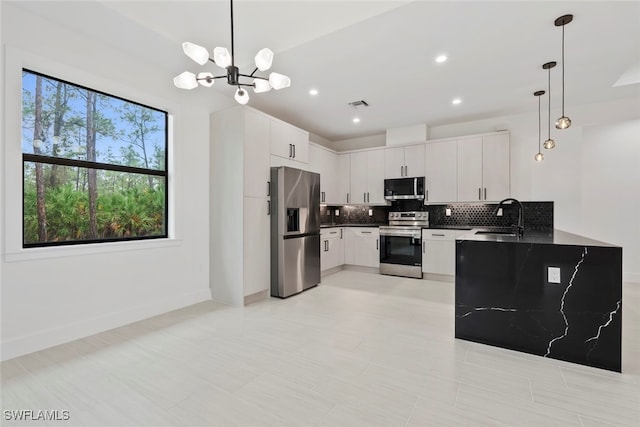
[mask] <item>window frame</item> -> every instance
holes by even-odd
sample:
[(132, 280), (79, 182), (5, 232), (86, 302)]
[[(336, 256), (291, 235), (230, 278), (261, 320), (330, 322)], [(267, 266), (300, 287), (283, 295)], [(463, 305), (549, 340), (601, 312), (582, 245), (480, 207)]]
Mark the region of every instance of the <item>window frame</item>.
[[(164, 239), (169, 239), (170, 219), (170, 185), (169, 181), (170, 135), (169, 127), (170, 123), (170, 115), (167, 111), (83, 85), (40, 72), (34, 70), (28, 67), (23, 66), (20, 71), (21, 77), (24, 72), (56, 81), (105, 96), (162, 113), (164, 117), (164, 170), (142, 168), (116, 164), (98, 162), (22, 152), (22, 199), (21, 210), (22, 218), (21, 223), (22, 249), (68, 246), (91, 244)], [(25, 243), (25, 162), (40, 163), (44, 165), (55, 165), (107, 171), (112, 171), (164, 178), (164, 228), (163, 233), (155, 235), (75, 240)], [(23, 87), (21, 83), (21, 93)]]

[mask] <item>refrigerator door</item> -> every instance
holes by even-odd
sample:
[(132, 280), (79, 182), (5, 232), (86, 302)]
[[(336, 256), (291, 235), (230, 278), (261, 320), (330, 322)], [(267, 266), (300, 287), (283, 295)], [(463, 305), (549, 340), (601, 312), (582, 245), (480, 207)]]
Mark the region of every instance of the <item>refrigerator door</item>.
[(320, 234), (315, 234), (302, 237), (280, 238), (282, 239), (278, 249), (278, 253), (277, 280), (272, 280), (272, 284), (271, 295), (283, 298), (296, 294), (316, 285), (320, 282)]
[(319, 209), (320, 205), (320, 181), (319, 174), (288, 167), (277, 168), (276, 183), (278, 230), (278, 234), (285, 236), (302, 235), (312, 233), (319, 233), (320, 227)]

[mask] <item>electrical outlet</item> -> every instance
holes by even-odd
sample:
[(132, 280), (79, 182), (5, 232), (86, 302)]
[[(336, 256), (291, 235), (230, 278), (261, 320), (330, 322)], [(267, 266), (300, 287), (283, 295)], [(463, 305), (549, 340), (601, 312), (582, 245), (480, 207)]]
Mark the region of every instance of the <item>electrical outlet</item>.
[(338, 208), (337, 210), (336, 208), (335, 212), (335, 216), (339, 216), (340, 213)]
[(499, 208), (496, 214), (496, 216), (503, 216), (503, 212), (502, 208)]
[(371, 209), (368, 210), (368, 215), (371, 216), (373, 216), (373, 210)]
[(557, 283), (557, 284), (561, 283), (561, 269), (558, 267), (548, 267), (548, 282), (551, 283)]
[(445, 215), (448, 217), (450, 217), (452, 213), (451, 209), (450, 208), (446, 208), (445, 211)]

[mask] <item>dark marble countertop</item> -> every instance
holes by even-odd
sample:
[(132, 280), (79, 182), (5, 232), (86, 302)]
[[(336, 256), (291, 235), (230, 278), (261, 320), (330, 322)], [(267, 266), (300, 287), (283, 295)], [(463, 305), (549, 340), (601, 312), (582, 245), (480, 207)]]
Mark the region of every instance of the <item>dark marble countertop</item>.
[(388, 224), (321, 224), (321, 229), (327, 228), (342, 227), (374, 227), (385, 226)]
[(526, 231), (523, 236), (518, 236), (494, 234), (476, 234), (477, 231), (492, 231), (489, 229), (480, 227), (470, 230), (470, 232), (458, 237), (456, 240), (494, 242), (500, 242), (534, 244), (568, 245), (579, 246), (608, 247), (618, 247), (618, 246), (592, 239), (582, 236), (555, 229), (547, 232), (539, 231)]

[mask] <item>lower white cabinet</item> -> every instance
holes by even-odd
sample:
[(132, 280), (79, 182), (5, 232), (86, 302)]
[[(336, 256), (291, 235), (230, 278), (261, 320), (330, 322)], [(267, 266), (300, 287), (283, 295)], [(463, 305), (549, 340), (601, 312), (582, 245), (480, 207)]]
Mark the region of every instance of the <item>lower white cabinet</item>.
[(340, 227), (335, 228), (326, 228), (321, 230), (321, 271), (328, 270), (343, 265), (345, 262), (345, 258), (344, 229)]
[(379, 268), (379, 229), (376, 227), (347, 227), (345, 230), (345, 264), (367, 267)]
[(455, 238), (468, 232), (468, 230), (461, 230), (423, 229), (422, 234), (423, 243), (422, 256), (422, 269), (423, 273), (427, 273), (447, 275), (455, 275)]

